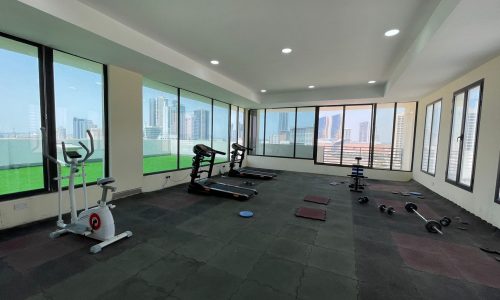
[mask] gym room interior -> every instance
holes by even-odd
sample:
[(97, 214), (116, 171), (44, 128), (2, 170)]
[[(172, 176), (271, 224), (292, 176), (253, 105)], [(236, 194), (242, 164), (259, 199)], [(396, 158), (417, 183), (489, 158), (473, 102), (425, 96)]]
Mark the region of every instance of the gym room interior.
[(500, 128), (500, 0), (217, 0), (165, 1), (143, 0), (1, 0), (0, 5), (0, 299), (216, 299), (500, 299)]

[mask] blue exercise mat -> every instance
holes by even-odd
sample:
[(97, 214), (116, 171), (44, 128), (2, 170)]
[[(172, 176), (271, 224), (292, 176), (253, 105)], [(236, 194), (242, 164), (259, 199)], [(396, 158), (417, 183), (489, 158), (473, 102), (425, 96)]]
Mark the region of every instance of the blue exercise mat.
[(240, 216), (245, 218), (249, 218), (253, 216), (253, 212), (251, 211), (240, 211), (239, 214)]

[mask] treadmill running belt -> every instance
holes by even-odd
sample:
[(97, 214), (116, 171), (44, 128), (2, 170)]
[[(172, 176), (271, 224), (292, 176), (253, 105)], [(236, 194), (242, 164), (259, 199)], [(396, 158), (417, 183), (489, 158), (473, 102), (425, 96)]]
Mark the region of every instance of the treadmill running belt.
[(247, 189), (243, 188), (239, 188), (235, 186), (229, 186), (224, 184), (218, 183), (211, 183), (207, 185), (210, 189), (212, 189), (218, 191), (232, 193), (237, 195), (241, 195), (242, 197), (246, 197), (248, 198), (254, 195), (255, 193)]

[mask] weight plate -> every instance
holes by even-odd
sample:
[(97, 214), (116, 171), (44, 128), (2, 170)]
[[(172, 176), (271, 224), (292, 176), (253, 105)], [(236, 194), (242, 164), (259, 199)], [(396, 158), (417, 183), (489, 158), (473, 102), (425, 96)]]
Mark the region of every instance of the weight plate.
[(437, 228), (440, 232), (442, 227), (440, 223), (434, 220), (429, 220), (426, 224), (425, 226), (428, 232), (433, 233), (438, 233)]
[(446, 217), (444, 217), (439, 221), (442, 226), (446, 227), (450, 225), (451, 221), (451, 219), (445, 216)]
[(411, 202), (407, 202), (405, 206), (405, 209), (410, 213), (412, 213), (418, 209), (417, 205)]
[(389, 215), (393, 215), (395, 212), (394, 208), (393, 207), (389, 207), (388, 209), (387, 207), (387, 212)]
[(384, 204), (380, 204), (382, 205), (379, 205), (379, 209), (382, 213), (383, 212), (386, 210), (386, 206)]

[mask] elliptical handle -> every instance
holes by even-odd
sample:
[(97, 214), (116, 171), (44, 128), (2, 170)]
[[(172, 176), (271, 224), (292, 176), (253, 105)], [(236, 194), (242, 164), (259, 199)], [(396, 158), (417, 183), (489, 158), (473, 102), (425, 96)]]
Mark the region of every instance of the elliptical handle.
[(226, 155), (226, 153), (221, 151), (218, 151), (214, 149), (213, 148), (213, 152), (217, 154)]
[(71, 164), (71, 162), (68, 158), (66, 151), (66, 149), (65, 142), (61, 142), (63, 157), (64, 157), (64, 161), (68, 164)]
[(81, 162), (85, 162), (94, 152), (94, 142), (93, 137), (90, 131), (91, 130), (86, 130), (88, 137), (89, 135), (90, 145), (90, 151), (89, 148), (87, 146), (80, 141), (79, 142), (80, 146), (85, 150), (86, 154), (82, 160), (79, 161)]

